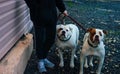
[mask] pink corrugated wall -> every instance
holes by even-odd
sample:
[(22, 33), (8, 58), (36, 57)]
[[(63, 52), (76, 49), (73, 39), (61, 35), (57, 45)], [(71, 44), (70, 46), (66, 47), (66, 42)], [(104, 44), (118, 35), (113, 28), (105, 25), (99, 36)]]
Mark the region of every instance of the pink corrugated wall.
[(20, 38), (22, 35), (28, 32), (29, 32), (29, 31), (32, 27), (32, 23), (30, 19), (29, 12), (29, 11), (24, 1), (25, 0), (0, 0), (0, 59), (7, 53)]

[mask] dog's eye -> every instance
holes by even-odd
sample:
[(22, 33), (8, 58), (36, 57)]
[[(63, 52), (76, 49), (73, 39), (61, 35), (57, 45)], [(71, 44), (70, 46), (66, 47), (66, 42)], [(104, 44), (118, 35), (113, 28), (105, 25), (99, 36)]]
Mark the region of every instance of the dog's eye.
[(63, 28), (59, 28), (57, 31), (59, 33), (62, 29), (63, 31)]
[(69, 29), (65, 30), (68, 31), (68, 30)]
[(97, 34), (95, 32), (91, 32), (92, 36), (93, 35)]
[(63, 28), (58, 29), (61, 30), (63, 30)]
[(102, 36), (102, 34), (103, 33), (99, 32), (99, 35)]

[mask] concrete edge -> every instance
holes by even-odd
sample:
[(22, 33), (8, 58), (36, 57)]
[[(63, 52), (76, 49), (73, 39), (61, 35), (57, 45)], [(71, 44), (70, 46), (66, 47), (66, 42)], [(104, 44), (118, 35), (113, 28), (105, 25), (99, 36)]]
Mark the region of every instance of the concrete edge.
[(25, 35), (24, 39), (21, 39), (11, 50), (0, 62), (0, 74), (23, 74), (26, 67), (28, 61), (32, 53), (33, 49), (33, 35), (32, 34), (29, 34)]

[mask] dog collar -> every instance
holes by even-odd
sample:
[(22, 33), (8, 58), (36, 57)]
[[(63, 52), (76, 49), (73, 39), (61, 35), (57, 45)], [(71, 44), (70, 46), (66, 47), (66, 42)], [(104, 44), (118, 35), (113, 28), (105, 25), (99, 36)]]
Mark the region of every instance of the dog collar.
[(95, 46), (90, 43), (88, 39), (88, 43), (91, 47), (95, 48), (99, 46)]
[(61, 39), (57, 34), (57, 36), (59, 40), (64, 42), (68, 41), (71, 37), (71, 36), (67, 39)]

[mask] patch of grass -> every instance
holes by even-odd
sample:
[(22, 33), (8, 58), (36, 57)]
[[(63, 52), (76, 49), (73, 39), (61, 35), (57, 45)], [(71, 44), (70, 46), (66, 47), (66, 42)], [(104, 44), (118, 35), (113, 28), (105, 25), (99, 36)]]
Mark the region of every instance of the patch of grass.
[(67, 6), (72, 7), (74, 6), (74, 3), (70, 1), (68, 1), (67, 4)]
[(110, 34), (119, 35), (120, 35), (120, 31), (109, 31)]

